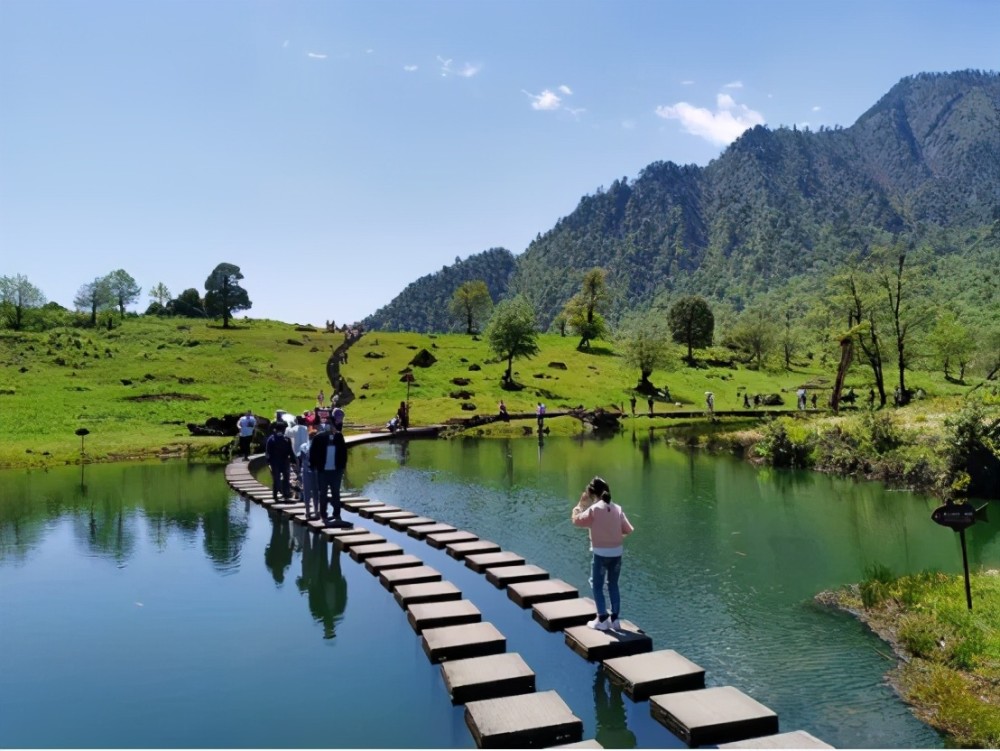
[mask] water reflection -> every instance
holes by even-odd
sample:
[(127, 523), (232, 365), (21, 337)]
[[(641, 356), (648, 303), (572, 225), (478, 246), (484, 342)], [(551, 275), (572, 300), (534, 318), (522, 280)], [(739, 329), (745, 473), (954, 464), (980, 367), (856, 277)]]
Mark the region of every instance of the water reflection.
[(336, 635), (336, 625), (342, 622), (347, 602), (347, 582), (341, 570), (341, 552), (319, 535), (303, 531), (302, 547), (301, 574), (295, 581), (299, 591), (307, 594), (308, 605), (313, 618), (323, 626), (323, 639), (333, 639)]
[(598, 666), (594, 678), (594, 697), (596, 713), (596, 741), (605, 748), (636, 748), (636, 736), (627, 726), (626, 712), (621, 687), (609, 680), (602, 667)]
[(272, 526), (270, 539), (264, 551), (264, 559), (265, 565), (270, 572), (276, 584), (280, 586), (284, 583), (285, 571), (290, 567), (293, 556), (293, 543), (290, 526), (291, 522), (285, 518), (272, 517), (271, 522)]

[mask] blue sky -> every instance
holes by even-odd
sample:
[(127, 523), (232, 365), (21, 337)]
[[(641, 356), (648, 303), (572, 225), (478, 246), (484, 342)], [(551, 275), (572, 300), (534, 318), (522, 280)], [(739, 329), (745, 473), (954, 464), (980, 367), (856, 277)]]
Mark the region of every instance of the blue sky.
[(137, 310), (146, 309), (149, 288), (161, 281), (175, 294), (203, 283), (220, 261), (240, 265), (253, 306), (247, 315), (301, 323), (357, 321), (388, 302), (412, 280), (487, 248), (506, 247), (517, 255), (587, 195), (658, 160), (707, 165), (747, 126), (850, 125), (903, 77), (920, 72), (1000, 68), (1000, 3), (984, 0), (699, 2), (519, 0), (366, 0), (307, 2), (256, 0), (0, 0), (0, 275), (25, 274), (50, 299), (69, 307), (80, 285), (122, 267), (144, 288)]

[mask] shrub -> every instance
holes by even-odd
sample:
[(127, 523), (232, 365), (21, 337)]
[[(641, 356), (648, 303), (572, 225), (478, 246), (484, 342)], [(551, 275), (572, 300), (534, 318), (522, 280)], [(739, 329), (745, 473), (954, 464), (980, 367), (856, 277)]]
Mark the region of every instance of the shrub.
[(791, 424), (788, 420), (779, 418), (765, 423), (763, 439), (755, 447), (755, 452), (775, 467), (809, 467), (812, 463), (812, 453), (815, 443), (815, 438), (807, 429)]
[(863, 606), (867, 609), (877, 606), (891, 597), (890, 585), (895, 578), (889, 568), (877, 562), (866, 566), (863, 579), (859, 585), (860, 594)]

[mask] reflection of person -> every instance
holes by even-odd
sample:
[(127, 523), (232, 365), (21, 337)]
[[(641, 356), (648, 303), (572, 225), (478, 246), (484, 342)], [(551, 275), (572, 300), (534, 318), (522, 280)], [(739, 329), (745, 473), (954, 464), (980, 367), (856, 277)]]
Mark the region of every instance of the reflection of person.
[[(599, 630), (620, 630), (620, 595), (618, 583), (620, 574), (624, 537), (631, 533), (634, 529), (621, 507), (612, 502), (609, 485), (604, 479), (595, 476), (588, 485), (577, 505), (573, 508), (571, 516), (573, 525), (590, 529), (591, 548), (593, 555), (591, 581), (597, 613), (595, 618), (586, 624), (590, 627)], [(611, 609), (609, 614), (604, 593), (606, 580)]]
[(634, 748), (636, 744), (636, 737), (628, 727), (621, 687), (609, 680), (603, 668), (599, 667), (595, 670), (594, 687), (594, 695), (596, 714), (596, 730), (595, 739), (603, 748)]
[(248, 461), (251, 441), (256, 425), (256, 421), (252, 413), (249, 409), (245, 415), (240, 418), (238, 422), (239, 440), (239, 447), (241, 455), (244, 461)]
[(300, 591), (307, 593), (310, 612), (315, 620), (323, 624), (323, 639), (330, 639), (335, 637), (335, 624), (341, 620), (345, 609), (347, 600), (346, 581), (340, 567), (340, 552), (333, 552), (333, 565), (331, 565), (326, 542), (317, 535), (307, 535), (303, 542), (302, 557), (302, 573), (296, 582)]
[(292, 543), (288, 520), (274, 518), (272, 522), (271, 540), (265, 549), (264, 556), (265, 565), (271, 573), (276, 584), (281, 585), (284, 580), (284, 571), (291, 565), (292, 557)]

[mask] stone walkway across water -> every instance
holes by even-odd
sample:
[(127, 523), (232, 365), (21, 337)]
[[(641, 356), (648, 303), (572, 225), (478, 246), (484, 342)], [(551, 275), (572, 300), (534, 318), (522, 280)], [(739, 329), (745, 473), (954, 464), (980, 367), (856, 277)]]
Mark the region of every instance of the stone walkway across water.
[[(505, 592), (516, 606), (532, 609), (532, 618), (548, 631), (563, 631), (566, 646), (588, 661), (602, 663), (602, 670), (635, 702), (649, 701), (651, 716), (689, 746), (724, 744), (724, 748), (831, 748), (805, 731), (779, 734), (777, 714), (732, 686), (705, 688), (705, 670), (671, 649), (653, 651), (652, 639), (637, 625), (623, 619), (621, 631), (600, 632), (585, 625), (596, 613), (594, 602), (567, 583), (509, 551), (472, 533), (348, 491), (342, 495), (344, 511), (372, 522), (369, 529), (354, 525), (335, 527), (306, 519), (304, 503), (273, 501), (271, 488), (256, 480), (251, 471), (264, 466), (264, 455), (255, 455), (248, 462), (234, 461), (224, 471), (228, 484), (240, 494), (310, 529), (363, 566), (395, 595), (430, 662), (439, 665), (453, 704), (465, 706), (465, 721), (478, 748), (578, 747), (602, 748), (596, 741), (582, 739), (583, 723), (555, 691), (535, 692), (535, 673), (518, 654), (506, 652), (506, 637), (489, 622), (483, 622), (480, 610), (434, 568), (376, 532), (378, 525), (385, 525), (447, 553)], [(381, 432), (347, 436), (348, 446), (400, 438)], [(408, 439), (421, 436), (411, 429)]]

